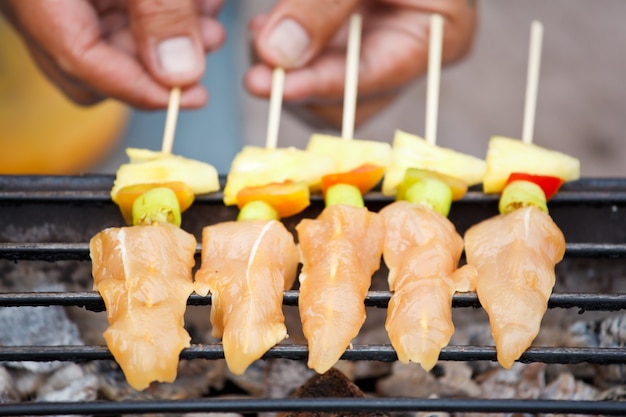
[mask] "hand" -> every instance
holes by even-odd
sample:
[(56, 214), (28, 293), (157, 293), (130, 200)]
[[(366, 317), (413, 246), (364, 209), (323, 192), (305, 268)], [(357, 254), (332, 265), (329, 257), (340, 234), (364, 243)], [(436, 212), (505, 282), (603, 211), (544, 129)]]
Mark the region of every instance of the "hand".
[(200, 107), (208, 101), (208, 93), (200, 83), (205, 64), (204, 54), (219, 47), (224, 41), (225, 31), (214, 18), (224, 0), (0, 0), (0, 8), (22, 36), (29, 51), (45, 75), (71, 99), (80, 104), (94, 104), (109, 96), (137, 107), (148, 109), (167, 107), (170, 88), (177, 86), (183, 87), (181, 106), (188, 108)]
[(284, 101), (302, 104), (312, 113), (337, 126), (341, 124), (345, 69), (345, 49), (349, 16), (356, 10), (363, 15), (363, 24), (358, 85), (357, 124), (386, 106), (405, 85), (426, 72), (428, 55), (429, 21), (431, 13), (440, 13), (445, 17), (443, 53), (443, 64), (449, 64), (463, 57), (470, 49), (476, 23), (476, 12), (473, 0), (280, 0), (269, 14), (256, 17), (250, 23), (256, 49), (261, 62), (250, 69), (246, 75), (245, 84), (251, 93), (260, 97), (268, 97), (270, 93), (272, 67), (279, 66), (289, 69), (285, 80)]

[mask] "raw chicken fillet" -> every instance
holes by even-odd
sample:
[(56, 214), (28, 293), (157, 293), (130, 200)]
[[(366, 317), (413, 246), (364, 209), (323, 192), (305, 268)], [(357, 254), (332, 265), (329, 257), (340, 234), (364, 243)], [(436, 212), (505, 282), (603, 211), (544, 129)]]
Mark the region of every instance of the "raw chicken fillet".
[(366, 317), (364, 301), (371, 283), (372, 274), (379, 268), (383, 246), (384, 230), (382, 217), (365, 209), (344, 205), (333, 205), (324, 209), (317, 219), (304, 219), (297, 226), (301, 256), (303, 265), (300, 280), (299, 308), (304, 334), (308, 342), (309, 355), (308, 366), (321, 374), (327, 371), (338, 361), (360, 329)]
[(465, 235), (466, 255), (468, 264), (476, 266), (478, 272), (477, 285), (477, 294), (480, 302), (487, 312), (490, 320), (491, 330), (496, 346), (498, 360), (503, 367), (509, 369), (513, 364), (531, 344), (539, 332), (541, 320), (547, 309), (547, 304), (555, 283), (555, 265), (563, 258), (565, 250), (565, 240), (564, 235), (548, 214), (533, 206), (517, 209), (510, 213), (500, 215), (484, 221), (470, 228)]
[(202, 267), (196, 274), (195, 291), (202, 296), (212, 293), (211, 323), (213, 327), (212, 332), (214, 337), (222, 338), (225, 358), (230, 371), (237, 375), (243, 374), (249, 365), (287, 337), (287, 332), (282, 309), (283, 291), (289, 289), (294, 283), (299, 262), (299, 254), (291, 233), (278, 221), (254, 220), (256, 221), (225, 222), (203, 228)]
[(148, 226), (138, 226), (104, 229), (90, 240), (90, 250), (95, 290), (99, 291), (105, 302), (109, 326), (104, 333), (104, 338), (115, 359), (121, 367), (129, 384), (137, 390), (144, 390), (152, 381), (173, 382), (176, 377), (180, 352), (190, 345), (190, 337), (183, 326), (188, 297), (193, 291), (192, 270), (197, 242), (193, 236), (172, 224), (156, 224)]
[(442, 348), (447, 345), (454, 331), (452, 319), (452, 296), (457, 291), (474, 291), (477, 270), (468, 264), (457, 270), (464, 242), (452, 223), (444, 216), (424, 205), (398, 201), (384, 208), (380, 212), (385, 224), (385, 243), (383, 255), (389, 270), (389, 284), (392, 294), (388, 307), (388, 314), (385, 326), (392, 344), (401, 362), (406, 363), (413, 362), (418, 363), (427, 371), (433, 368), (437, 362)]

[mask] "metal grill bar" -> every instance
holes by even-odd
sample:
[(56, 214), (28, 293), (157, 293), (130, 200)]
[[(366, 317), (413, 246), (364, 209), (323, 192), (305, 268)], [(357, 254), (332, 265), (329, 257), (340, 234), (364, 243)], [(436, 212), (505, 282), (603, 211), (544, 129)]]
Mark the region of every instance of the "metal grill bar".
[[(0, 351), (0, 361), (33, 361), (37, 362), (58, 361), (66, 361), (79, 362), (97, 360), (109, 360), (114, 359), (106, 346), (1, 346)], [(605, 365), (610, 364), (626, 364), (626, 350), (622, 348), (572, 348), (550, 347), (530, 347), (518, 360), (523, 363), (538, 362), (560, 364), (570, 364), (589, 363)], [(447, 346), (441, 350), (440, 360), (459, 361), (497, 361), (495, 347), (489, 346), (482, 347), (474, 346)], [(355, 345), (344, 353), (342, 359), (354, 361), (371, 361), (392, 362), (397, 360), (397, 356), (392, 346), (388, 345)], [(215, 360), (224, 358), (224, 353), (222, 345), (218, 344), (210, 345), (194, 345), (181, 351), (181, 359), (198, 359)], [(304, 345), (285, 345), (274, 346), (263, 356), (264, 360), (280, 358), (294, 360), (306, 360), (308, 356), (308, 348)]]
[[(0, 231), (7, 225), (12, 225), (18, 236), (33, 236), (27, 233), (52, 225), (60, 237), (49, 238), (50, 243), (0, 243), (0, 259), (15, 261), (89, 261), (88, 238), (104, 227), (117, 224), (121, 219), (110, 197), (113, 176), (96, 175), (76, 177), (18, 176), (0, 176)], [(197, 400), (114, 402), (0, 404), (0, 415), (110, 415), (156, 413), (221, 412), (255, 413), (277, 411), (360, 412), (428, 411), (496, 413), (626, 415), (626, 402), (536, 400), (359, 398), (217, 400), (208, 398)], [(558, 194), (550, 201), (551, 213), (568, 238), (565, 257), (588, 259), (626, 259), (626, 223), (621, 211), (626, 209), (626, 181), (622, 179), (583, 179), (563, 186)], [(67, 361), (78, 362), (114, 359), (106, 346), (1, 346), (0, 361)], [(626, 348), (587, 348), (531, 347), (518, 359), (524, 363), (538, 362), (561, 364), (591, 363), (601, 365), (626, 364)], [(0, 293), (0, 307), (47, 306), (77, 306), (93, 311), (104, 311), (104, 301), (97, 292), (43, 293)], [(477, 222), (497, 212), (498, 195), (486, 195), (475, 187), (453, 206), (451, 219), (461, 232)], [(197, 196), (193, 207), (186, 214), (187, 230), (197, 236), (205, 225), (234, 218), (236, 208), (223, 206), (223, 193)], [(562, 294), (550, 296), (548, 308), (576, 308), (582, 311), (611, 311), (626, 310), (626, 294)], [(446, 346), (439, 359), (451, 361), (497, 361), (494, 346)], [(393, 347), (388, 345), (355, 345), (341, 357), (346, 360), (394, 362), (398, 359)], [(224, 359), (224, 353), (221, 344), (193, 345), (181, 353), (181, 359)], [(292, 360), (307, 360), (308, 348), (302, 345), (278, 345), (268, 351), (262, 358), (284, 358)], [(387, 291), (368, 292), (365, 304), (369, 307), (386, 308), (391, 294)], [(453, 307), (477, 308), (481, 306), (475, 293), (454, 295)], [(367, 196), (368, 207), (378, 210), (393, 200), (374, 191)], [(324, 205), (321, 196), (312, 196), (311, 210), (302, 214), (308, 217), (315, 216)], [(211, 305), (211, 298), (193, 294), (188, 301), (189, 306)], [(285, 291), (283, 305), (297, 306), (299, 291)], [(5, 233), (1, 240), (12, 241), (14, 236)], [(285, 224), (292, 228), (297, 220), (292, 219)]]
[[(104, 311), (105, 307), (101, 296), (95, 292), (29, 292), (25, 293), (6, 293), (0, 294), (0, 307), (18, 307), (29, 306), (33, 307), (50, 306), (74, 306), (83, 307), (90, 311), (99, 312)], [(548, 305), (549, 308), (577, 308), (587, 311), (616, 311), (626, 309), (626, 294), (595, 294), (561, 293), (551, 295)], [(370, 307), (386, 308), (391, 295), (390, 291), (369, 291), (365, 300), (365, 306)], [(464, 294), (454, 294), (452, 307), (470, 307), (477, 308), (481, 306), (475, 293), (466, 293)], [(298, 306), (299, 291), (292, 290), (283, 292), (283, 304), (289, 306)], [(204, 297), (194, 294), (188, 298), (188, 305), (196, 306), (211, 305), (211, 295)]]
[[(23, 202), (49, 202), (71, 204), (94, 203), (103, 203), (112, 204), (109, 190), (96, 191), (86, 190), (56, 191), (32, 191), (14, 190), (4, 191), (0, 190), (0, 200), (7, 200)], [(570, 191), (561, 191), (550, 200), (551, 205), (566, 203), (589, 204), (626, 203), (626, 191), (574, 190)], [(474, 203), (492, 203), (498, 201), (499, 196), (486, 194), (479, 191), (468, 191), (464, 197), (454, 204)], [(208, 203), (223, 204), (223, 195), (220, 191), (210, 194), (196, 196), (196, 203)], [(376, 203), (381, 202), (392, 202), (393, 198), (374, 191), (367, 194), (367, 201)], [(322, 202), (322, 198), (317, 195), (311, 195), (311, 203)]]
[(624, 415), (624, 403), (609, 401), (604, 402), (553, 400), (497, 400), (475, 399), (419, 399), (397, 398), (306, 398), (290, 399), (261, 399), (243, 400), (239, 399), (213, 400), (204, 399), (194, 400), (123, 401), (115, 402), (69, 403), (49, 403), (51, 402), (0, 405), (0, 416), (51, 415), (59, 414), (70, 415), (109, 415), (151, 413), (181, 413), (208, 412), (219, 413), (292, 412), (333, 412), (337, 413), (372, 412), (408, 412), (412, 411), (433, 412), (479, 412), (494, 413), (498, 412), (511, 413), (552, 413), (582, 415)]
[[(22, 243), (0, 242), (0, 259), (7, 259), (12, 261), (29, 260), (60, 261), (60, 260), (89, 261), (89, 243)], [(626, 259), (626, 244), (594, 243), (567, 243), (565, 256), (572, 258), (624, 259)], [(199, 254), (201, 250), (201, 246), (199, 243), (196, 252)]]

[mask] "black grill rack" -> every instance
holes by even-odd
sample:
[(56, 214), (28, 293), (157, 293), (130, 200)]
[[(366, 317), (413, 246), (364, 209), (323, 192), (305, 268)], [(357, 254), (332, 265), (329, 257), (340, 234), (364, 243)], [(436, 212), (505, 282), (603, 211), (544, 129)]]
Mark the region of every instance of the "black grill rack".
[[(123, 219), (109, 197), (113, 176), (52, 177), (44, 176), (0, 176), (0, 261), (89, 261), (88, 240), (103, 228), (123, 225)], [(385, 398), (270, 399), (234, 400), (212, 399), (140, 401), (0, 404), (0, 416), (79, 414), (102, 415), (125, 414), (209, 412), (253, 413), (278, 411), (356, 412), (386, 412), (409, 411), (543, 413), (594, 415), (626, 415), (626, 403), (613, 401), (515, 400), (481, 399), (419, 399)], [(626, 260), (626, 179), (585, 179), (565, 185), (550, 203), (551, 215), (567, 237), (566, 260), (585, 259), (595, 262)], [(72, 361), (113, 360), (106, 346), (0, 346), (0, 361)], [(600, 365), (626, 364), (626, 347), (606, 348), (578, 348), (532, 347), (519, 358), (523, 363), (538, 362), (564, 364), (589, 363)], [(32, 293), (0, 293), (0, 307), (43, 306), (78, 306), (93, 311), (104, 311), (104, 303), (95, 292)], [(236, 218), (236, 210), (223, 206), (221, 192), (199, 197), (185, 214), (182, 227), (200, 239), (203, 226)], [(579, 314), (586, 311), (617, 311), (626, 309), (626, 294), (572, 293), (555, 293), (550, 297), (549, 308), (577, 309)], [(497, 213), (497, 197), (485, 195), (479, 190), (471, 190), (463, 199), (453, 204), (450, 218), (461, 234), (470, 226)], [(440, 359), (454, 361), (496, 361), (496, 354), (493, 346), (448, 346), (442, 350)], [(390, 345), (355, 345), (344, 354), (343, 360), (392, 362), (398, 359)], [(181, 358), (213, 360), (224, 358), (221, 344), (209, 345), (194, 345), (182, 352)], [(286, 344), (274, 347), (263, 357), (306, 360), (307, 346)], [(384, 291), (370, 291), (366, 300), (367, 307), (386, 308), (391, 293)], [(285, 220), (291, 230), (302, 217), (315, 217), (324, 206), (320, 198), (314, 197), (311, 206), (300, 216)], [(453, 299), (453, 308), (480, 307), (475, 294), (456, 294)], [(367, 206), (375, 212), (392, 201), (375, 191), (366, 197)], [(297, 306), (298, 291), (285, 291), (284, 305)], [(191, 295), (188, 305), (208, 305), (212, 299)], [(29, 236), (36, 236), (41, 229), (52, 230), (44, 241), (27, 241)]]

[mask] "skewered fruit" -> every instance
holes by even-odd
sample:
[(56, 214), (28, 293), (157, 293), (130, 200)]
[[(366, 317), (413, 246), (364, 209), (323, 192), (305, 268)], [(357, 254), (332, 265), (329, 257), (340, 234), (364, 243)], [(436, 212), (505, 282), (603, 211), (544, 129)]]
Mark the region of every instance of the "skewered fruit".
[(486, 169), (486, 163), (481, 159), (449, 149), (430, 144), (420, 137), (401, 131), (396, 131), (393, 142), (392, 151), (392, 161), (388, 168), (382, 187), (383, 195), (395, 195), (403, 179), (405, 172), (408, 168), (417, 168), (434, 171), (459, 179), (469, 186), (481, 183)]
[(333, 159), (335, 163), (335, 169), (331, 172), (347, 172), (365, 164), (371, 164), (384, 167), (386, 168), (391, 161), (391, 147), (388, 143), (376, 141), (355, 139), (347, 140), (340, 137), (320, 134), (313, 134), (310, 139), (306, 149), (312, 153), (328, 157)]
[(237, 194), (242, 188), (283, 182), (289, 180), (296, 182), (304, 182), (313, 190), (318, 190), (320, 186), (320, 180), (323, 175), (336, 171), (333, 160), (325, 156), (315, 154), (294, 148), (287, 148), (271, 149), (252, 146), (246, 146), (236, 156), (233, 160), (224, 190), (224, 204), (229, 205), (237, 204)]
[(518, 172), (529, 174), (557, 177), (565, 182), (580, 179), (580, 161), (574, 157), (555, 151), (546, 149), (533, 144), (525, 143), (519, 140), (502, 137), (492, 137), (489, 143), (486, 160), (487, 168), (483, 181), (484, 193), (497, 193), (502, 191), (511, 173)]
[(138, 184), (148, 184), (174, 182), (182, 182), (191, 188), (194, 194), (203, 194), (219, 190), (219, 181), (216, 169), (210, 164), (166, 153), (151, 151), (146, 149), (128, 148), (127, 153), (131, 162), (120, 166), (111, 193), (113, 201), (118, 205), (118, 192), (125, 187)]

